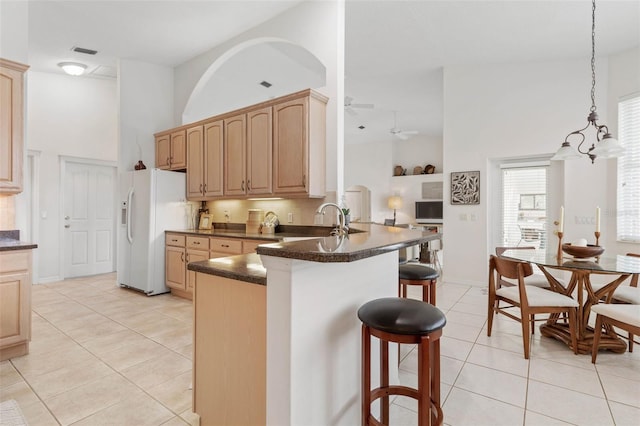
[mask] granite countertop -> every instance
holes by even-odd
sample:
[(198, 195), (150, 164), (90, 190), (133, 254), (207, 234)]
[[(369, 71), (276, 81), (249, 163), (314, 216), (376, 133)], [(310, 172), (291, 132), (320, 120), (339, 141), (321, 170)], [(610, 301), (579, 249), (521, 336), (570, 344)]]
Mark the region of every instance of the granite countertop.
[[(318, 262), (330, 263), (335, 262), (350, 262), (355, 261), (441, 238), (441, 234), (409, 229), (390, 227), (374, 224), (353, 224), (352, 230), (357, 232), (350, 234), (346, 237), (320, 237), (298, 241), (268, 243), (258, 246), (256, 254), (249, 254), (189, 263), (188, 269), (198, 272), (205, 273), (258, 284), (266, 284), (266, 271), (262, 265), (259, 255), (265, 255)], [(281, 233), (276, 233), (275, 238), (282, 238)], [(300, 237), (300, 231), (295, 236)]]
[(20, 241), (19, 232), (18, 230), (10, 230), (6, 231), (0, 231), (0, 252), (4, 251), (33, 249), (37, 248), (37, 244), (30, 243), (28, 242)]
[[(245, 224), (214, 224), (214, 230), (208, 230), (191, 229), (183, 230), (166, 230), (165, 233), (176, 233), (190, 235), (229, 238), (236, 238), (258, 240), (263, 240), (266, 242), (278, 242), (288, 238), (311, 237), (322, 237), (329, 236), (334, 227), (320, 226), (286, 225), (278, 225), (276, 233), (272, 234), (245, 233)], [(364, 231), (354, 228), (350, 232), (358, 233)]]

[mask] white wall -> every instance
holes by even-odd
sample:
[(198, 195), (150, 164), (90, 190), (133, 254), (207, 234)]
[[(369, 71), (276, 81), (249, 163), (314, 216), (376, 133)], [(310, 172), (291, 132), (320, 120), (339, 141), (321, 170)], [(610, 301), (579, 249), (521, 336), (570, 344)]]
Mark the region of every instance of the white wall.
[(28, 2), (16, 1), (0, 1), (0, 57), (21, 63), (28, 64)]
[(175, 103), (174, 115), (176, 123), (181, 123), (181, 116), (189, 97), (200, 78), (213, 63), (228, 50), (245, 41), (265, 37), (278, 37), (296, 43), (310, 51), (325, 65), (327, 80), (325, 87), (317, 89), (330, 98), (327, 107), (327, 191), (336, 190), (338, 183), (338, 173), (337, 164), (338, 156), (342, 157), (342, 153), (338, 153), (338, 140), (342, 138), (338, 133), (337, 115), (339, 107), (342, 111), (343, 105), (335, 100), (343, 98), (344, 93), (339, 93), (339, 84), (338, 79), (342, 79), (342, 75), (338, 76), (339, 62), (344, 60), (343, 52), (344, 46), (338, 42), (338, 33), (340, 2), (329, 1), (315, 2), (304, 2), (274, 18), (249, 30), (177, 67), (175, 71)]
[[(478, 66), (459, 66), (446, 68), (444, 74), (444, 139), (443, 150), (445, 169), (444, 199), (449, 200), (449, 172), (479, 170), (481, 174), (481, 204), (474, 206), (453, 206), (446, 202), (444, 207), (445, 237), (444, 263), (455, 267), (446, 268), (445, 280), (486, 286), (488, 256), (491, 251), (489, 233), (494, 232), (489, 216), (491, 201), (496, 193), (491, 189), (488, 163), (493, 159), (550, 154), (556, 151), (568, 133), (585, 125), (590, 106), (589, 89), (591, 81), (588, 59), (574, 61)], [(592, 225), (576, 225), (574, 216), (594, 216), (596, 204), (605, 209), (609, 208), (607, 193), (615, 190), (607, 180), (607, 161), (598, 160), (594, 166), (587, 159), (565, 162), (563, 200), (566, 211), (565, 231), (568, 241), (582, 236), (594, 240)], [(598, 59), (596, 66), (600, 84), (596, 91), (596, 102), (602, 122), (607, 122), (607, 61)], [(461, 220), (460, 213), (475, 214), (476, 222)], [(612, 219), (605, 216), (603, 226), (610, 229)], [(611, 240), (612, 235), (603, 235), (606, 246)], [(466, 265), (459, 269), (454, 265)]]
[(134, 166), (141, 158), (148, 169), (155, 167), (155, 142), (153, 134), (173, 127), (179, 124), (173, 121), (173, 69), (157, 65), (131, 60), (120, 60), (118, 68), (119, 145), (119, 172), (134, 170)]
[(423, 168), (429, 164), (436, 166), (436, 173), (442, 173), (443, 169), (443, 153), (442, 138), (425, 135), (416, 135), (407, 140), (402, 140), (394, 139), (392, 143), (393, 145), (393, 157), (394, 165), (400, 165), (407, 170), (408, 175), (413, 174), (414, 167), (419, 166)]
[[(41, 281), (60, 279), (63, 273), (59, 269), (59, 241), (62, 236), (61, 230), (60, 205), (60, 164), (59, 155), (111, 161), (116, 161), (118, 156), (117, 137), (117, 107), (116, 84), (114, 80), (72, 77), (64, 75), (29, 71), (27, 105), (28, 120), (27, 127), (28, 132), (27, 145), (29, 149), (40, 151), (40, 217), (38, 246), (40, 255), (38, 264), (34, 266)], [(46, 214), (46, 218), (42, 218), (42, 214)]]

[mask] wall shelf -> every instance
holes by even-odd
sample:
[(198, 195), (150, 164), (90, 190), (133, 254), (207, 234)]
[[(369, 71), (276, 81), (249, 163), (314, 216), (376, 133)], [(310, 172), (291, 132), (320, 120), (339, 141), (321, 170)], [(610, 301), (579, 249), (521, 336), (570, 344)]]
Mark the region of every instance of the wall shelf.
[(419, 182), (443, 182), (443, 173), (436, 173), (432, 174), (409, 175), (399, 176), (392, 176), (393, 181), (399, 180), (403, 180)]

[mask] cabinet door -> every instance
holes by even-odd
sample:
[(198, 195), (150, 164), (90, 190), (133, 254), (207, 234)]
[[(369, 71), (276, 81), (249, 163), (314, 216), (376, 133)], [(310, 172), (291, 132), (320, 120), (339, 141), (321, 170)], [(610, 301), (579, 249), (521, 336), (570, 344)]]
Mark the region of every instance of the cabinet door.
[(186, 175), (187, 197), (190, 200), (202, 200), (204, 197), (203, 166), (204, 162), (203, 143), (203, 126), (198, 126), (187, 129), (186, 133), (187, 143), (187, 170)]
[(307, 193), (308, 165), (308, 97), (287, 102), (274, 106), (274, 142), (274, 193), (278, 194), (297, 193)]
[(245, 180), (246, 172), (246, 114), (224, 119), (224, 195), (246, 195), (246, 184)]
[(243, 240), (242, 246), (242, 250), (243, 254), (254, 253), (256, 252), (256, 249), (258, 245), (263, 244), (267, 244), (270, 242), (266, 241), (248, 240)]
[(224, 141), (223, 137), (224, 133), (224, 124), (222, 120), (218, 120), (204, 125), (204, 194), (206, 198), (221, 196), (223, 195), (223, 147)]
[(0, 193), (18, 193), (22, 191), (23, 137), (23, 99), (24, 95), (23, 84), (23, 75), (28, 66), (5, 60), (0, 58), (0, 115), (1, 119), (0, 132)]
[(170, 168), (170, 135), (164, 135), (156, 137), (156, 168), (167, 170)]
[(186, 272), (186, 268), (185, 249), (180, 247), (166, 246), (166, 257), (165, 261), (166, 265), (166, 286), (180, 290), (185, 290)]
[(272, 194), (272, 159), (273, 155), (272, 148), (272, 108), (268, 107), (253, 112), (247, 113), (247, 194)]
[[(209, 251), (190, 250), (190, 248), (187, 252), (187, 263), (208, 260), (209, 258)], [(187, 270), (187, 281), (186, 290), (192, 293), (195, 285), (195, 281), (196, 273), (195, 271)]]
[(28, 272), (16, 274), (0, 274), (0, 348), (26, 342), (30, 339), (30, 320), (31, 316), (30, 295), (30, 276)]
[(186, 168), (186, 130), (181, 130), (171, 134), (170, 140), (171, 160), (170, 162), (172, 171), (173, 170), (183, 169)]

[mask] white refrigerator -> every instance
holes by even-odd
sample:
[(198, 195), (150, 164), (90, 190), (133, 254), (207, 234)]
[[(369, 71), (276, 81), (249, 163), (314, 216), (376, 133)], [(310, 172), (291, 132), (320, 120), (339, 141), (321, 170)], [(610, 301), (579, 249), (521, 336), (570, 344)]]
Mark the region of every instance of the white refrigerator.
[(119, 179), (120, 201), (121, 205), (119, 219), (117, 277), (120, 286), (138, 290), (148, 295), (154, 295), (169, 292), (169, 288), (165, 286), (165, 230), (182, 230), (188, 227), (188, 217), (185, 199), (186, 181), (184, 173), (153, 169), (121, 173)]

